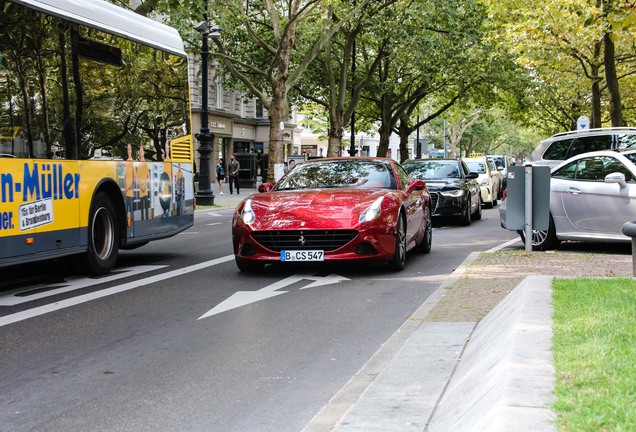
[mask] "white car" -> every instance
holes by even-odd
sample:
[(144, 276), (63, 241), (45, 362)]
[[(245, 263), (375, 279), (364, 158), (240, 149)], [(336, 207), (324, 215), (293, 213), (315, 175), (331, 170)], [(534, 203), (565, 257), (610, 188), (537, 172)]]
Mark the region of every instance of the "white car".
[(471, 172), (476, 172), (479, 176), (478, 181), (481, 191), (481, 198), (482, 202), (487, 208), (491, 208), (497, 205), (497, 202), (500, 195), (499, 187), (501, 174), (498, 170), (491, 168), (494, 166), (494, 162), (488, 161), (486, 157), (478, 157), (474, 158), (464, 158), (463, 160), (468, 166)]
[[(551, 169), (549, 226), (547, 231), (532, 230), (532, 249), (537, 250), (555, 249), (563, 240), (598, 242), (630, 242), (631, 238), (623, 234), (622, 229), (623, 225), (636, 219), (636, 150), (621, 152), (608, 150), (579, 154)], [(506, 218), (507, 201), (505, 197), (499, 209), (501, 226), (507, 229)], [(521, 238), (525, 241), (523, 231), (519, 231)]]
[(501, 191), (500, 198), (502, 196), (507, 184), (507, 174), (510, 166), (515, 165), (511, 158), (507, 155), (488, 155), (488, 157), (492, 158), (494, 161), (498, 170), (501, 172), (503, 178)]

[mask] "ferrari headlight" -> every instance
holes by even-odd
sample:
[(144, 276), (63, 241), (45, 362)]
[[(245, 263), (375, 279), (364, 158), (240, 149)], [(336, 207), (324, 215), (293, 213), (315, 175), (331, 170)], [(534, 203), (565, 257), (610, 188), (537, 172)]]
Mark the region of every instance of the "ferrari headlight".
[(382, 196), (377, 199), (366, 209), (360, 214), (359, 218), (359, 222), (368, 222), (373, 220), (380, 216), (381, 210), (381, 205), (384, 197)]
[(464, 195), (464, 191), (460, 189), (456, 189), (458, 190), (443, 191), (442, 190), (441, 195), (448, 197), (460, 197)]
[(251, 206), (251, 199), (248, 199), (245, 203), (243, 207), (243, 209), (241, 213), (241, 218), (244, 223), (248, 225), (252, 224), (255, 220), (255, 214), (252, 209)]

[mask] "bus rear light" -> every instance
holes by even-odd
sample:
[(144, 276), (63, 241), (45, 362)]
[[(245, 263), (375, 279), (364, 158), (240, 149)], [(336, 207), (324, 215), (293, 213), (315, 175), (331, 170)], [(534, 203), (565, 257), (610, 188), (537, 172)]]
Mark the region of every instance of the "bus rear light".
[(26, 244), (30, 244), (28, 245), (34, 244), (34, 238), (29, 237), (27, 238), (26, 239)]

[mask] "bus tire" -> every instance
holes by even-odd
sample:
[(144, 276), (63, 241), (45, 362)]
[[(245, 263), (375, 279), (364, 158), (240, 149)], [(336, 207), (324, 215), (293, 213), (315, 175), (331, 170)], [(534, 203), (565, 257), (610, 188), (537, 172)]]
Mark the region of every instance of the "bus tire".
[(105, 192), (98, 192), (93, 201), (91, 207), (88, 229), (88, 250), (85, 256), (86, 269), (90, 274), (97, 275), (103, 275), (109, 273), (114, 267), (118, 257), (119, 237), (119, 228), (115, 208), (112, 201)]

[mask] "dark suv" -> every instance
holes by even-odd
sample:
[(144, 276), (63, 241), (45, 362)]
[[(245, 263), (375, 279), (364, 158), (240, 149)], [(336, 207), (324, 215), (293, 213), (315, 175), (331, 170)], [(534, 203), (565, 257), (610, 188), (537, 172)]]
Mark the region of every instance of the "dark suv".
[(560, 133), (542, 141), (528, 157), (526, 162), (535, 165), (545, 165), (554, 166), (571, 157), (586, 152), (601, 150), (619, 150), (636, 149), (636, 128), (601, 128)]

